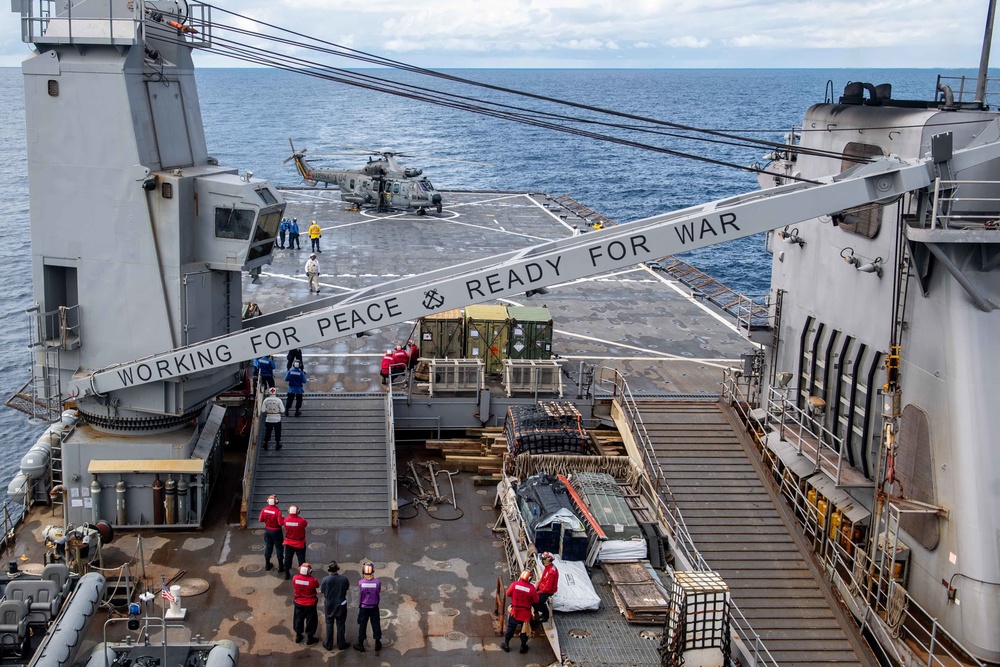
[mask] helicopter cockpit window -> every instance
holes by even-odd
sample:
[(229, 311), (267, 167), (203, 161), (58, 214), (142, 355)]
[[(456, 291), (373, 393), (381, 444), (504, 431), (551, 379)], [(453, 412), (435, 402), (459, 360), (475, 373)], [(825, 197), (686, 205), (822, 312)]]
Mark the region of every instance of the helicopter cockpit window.
[(277, 204), (277, 200), (268, 188), (261, 188), (256, 190), (257, 195), (258, 195), (265, 205), (270, 205)]
[(398, 194), (400, 190), (400, 187), (398, 183), (397, 183), (393, 185), (393, 189), (392, 190), (393, 194)]
[(255, 216), (255, 210), (230, 208), (226, 207), (216, 207), (215, 212), (215, 235), (219, 238), (223, 238), (245, 240), (249, 239), (253, 227)]
[(355, 180), (353, 179), (351, 179), (349, 184), (349, 188), (353, 189), (355, 186)]

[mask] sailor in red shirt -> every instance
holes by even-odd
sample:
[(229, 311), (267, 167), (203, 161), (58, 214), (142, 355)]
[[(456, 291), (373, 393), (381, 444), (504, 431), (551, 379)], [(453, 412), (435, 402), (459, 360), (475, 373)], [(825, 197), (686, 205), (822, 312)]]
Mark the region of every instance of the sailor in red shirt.
[(507, 620), (506, 629), (504, 636), (504, 640), (500, 645), (503, 651), (509, 652), (509, 643), (516, 631), (520, 630), (520, 638), (521, 644), (520, 653), (525, 654), (528, 649), (527, 645), (528, 637), (524, 629), (524, 623), (531, 623), (531, 606), (539, 602), (539, 598), (536, 588), (531, 582), (532, 572), (526, 569), (521, 573), (520, 578), (509, 586), (506, 592), (506, 596), (512, 599)]
[(412, 339), (407, 341), (405, 349), (407, 351), (409, 358), (409, 368), (413, 369), (417, 366), (419, 358), (419, 348)]
[(317, 603), (317, 590), (320, 585), (318, 580), (311, 575), (312, 570), (309, 563), (302, 563), (297, 574), (292, 580), (294, 596), (294, 605), (293, 628), (296, 632), (295, 643), (302, 642), (304, 633), (307, 645), (313, 645), (319, 642), (316, 633), (318, 624)]
[(278, 505), (277, 495), (272, 494), (268, 498), (268, 504), (261, 510), (259, 521), (264, 524), (265, 564), (265, 569), (269, 571), (273, 568), (271, 561), (272, 551), (277, 551), (278, 571), (284, 571), (283, 558), (283, 535), (282, 528), (284, 521), (284, 517)]
[(390, 375), (391, 366), (393, 362), (393, 350), (387, 350), (381, 361), (380, 374), (382, 378), (382, 384), (386, 384)]
[(538, 613), (540, 622), (548, 622), (549, 616), (549, 608), (547, 602), (550, 597), (557, 592), (558, 586), (559, 573), (553, 564), (554, 558), (550, 552), (544, 552), (541, 556), (541, 560), (544, 566), (544, 569), (538, 584), (537, 588), (539, 596), (539, 602), (533, 606)]
[(288, 515), (284, 521), (285, 536), (284, 543), (285, 549), (284, 566), (285, 580), (290, 579), (290, 569), (292, 565), (292, 557), (296, 554), (300, 566), (305, 565), (306, 545), (306, 529), (308, 525), (308, 521), (299, 515), (299, 508), (295, 505), (290, 505)]
[(409, 365), (409, 355), (398, 342), (392, 355), (392, 361), (391, 374), (394, 376), (401, 375), (405, 373)]

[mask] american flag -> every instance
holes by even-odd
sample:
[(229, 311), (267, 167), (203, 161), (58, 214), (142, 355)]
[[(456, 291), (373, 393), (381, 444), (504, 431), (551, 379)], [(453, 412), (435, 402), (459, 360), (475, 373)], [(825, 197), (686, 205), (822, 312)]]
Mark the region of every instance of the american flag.
[(170, 603), (175, 603), (177, 600), (175, 595), (164, 585), (161, 589), (161, 597), (165, 600)]

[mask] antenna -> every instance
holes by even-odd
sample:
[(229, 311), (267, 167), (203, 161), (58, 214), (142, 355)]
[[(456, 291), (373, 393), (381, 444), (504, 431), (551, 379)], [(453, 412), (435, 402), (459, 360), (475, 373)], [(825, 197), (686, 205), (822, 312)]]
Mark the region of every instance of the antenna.
[(990, 53), (995, 13), (996, 11), (996, 0), (990, 0), (989, 5), (979, 69), (978, 73), (975, 102), (985, 106), (985, 101)]

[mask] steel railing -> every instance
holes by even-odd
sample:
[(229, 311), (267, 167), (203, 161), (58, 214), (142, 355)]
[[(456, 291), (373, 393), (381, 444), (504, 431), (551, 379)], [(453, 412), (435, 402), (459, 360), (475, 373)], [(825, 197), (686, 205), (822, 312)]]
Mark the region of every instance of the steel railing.
[(387, 385), (387, 391), (385, 397), (385, 431), (386, 435), (387, 475), (388, 492), (391, 526), (395, 528), (399, 526), (398, 511), (397, 464), (395, 451), (394, 414), (392, 385), (390, 381)]
[[(935, 667), (953, 667), (958, 664), (986, 666), (966, 649), (903, 589), (901, 583), (891, 578), (892, 560), (885, 566), (869, 558), (862, 545), (848, 549), (831, 534), (833, 527), (796, 485), (793, 493), (788, 493), (783, 487), (779, 490), (794, 510), (793, 514), (824, 563), (826, 573), (843, 581), (854, 601), (861, 609), (862, 628), (877, 625), (882, 636), (898, 635), (897, 642), (910, 643), (920, 648), (909, 660), (905, 659), (897, 645), (878, 643), (884, 650), (894, 652), (889, 657), (899, 663)], [(724, 397), (746, 424), (754, 424), (746, 398), (734, 376), (730, 375), (724, 385)], [(776, 479), (782, 478), (782, 472), (778, 467), (779, 457), (772, 457), (771, 472)], [(887, 621), (891, 613), (902, 614), (900, 622), (894, 626)], [(856, 578), (859, 566), (867, 578), (862, 582)], [(902, 593), (893, 593), (898, 586)]]
[(260, 429), (262, 402), (264, 397), (263, 384), (258, 382), (254, 397), (253, 412), (244, 471), (242, 497), (240, 513), (240, 526), (242, 530), (248, 527), (250, 505), (251, 507), (255, 478), (255, 468), (258, 449), (258, 442), (260, 438)]
[[(995, 192), (1000, 193), (1000, 181), (948, 180), (937, 178), (934, 183), (930, 224), (932, 229), (958, 229), (967, 228), (980, 229), (984, 228), (995, 229), (1000, 228), (1000, 197), (974, 196), (958, 196), (964, 186), (977, 186), (992, 187)], [(956, 207), (962, 210), (955, 211)]]
[[(658, 521), (665, 525), (672, 534), (672, 546), (694, 569), (711, 572), (711, 567), (697, 548), (684, 521), (681, 511), (670, 489), (640, 414), (638, 405), (625, 379), (618, 371), (614, 371), (614, 397), (637, 444), (646, 474), (643, 478), (651, 487), (646, 495), (654, 502)], [(763, 641), (734, 601), (730, 600), (730, 613), (731, 628), (753, 659), (752, 665), (777, 667), (777, 662), (764, 645)], [(664, 496), (670, 500), (668, 505)]]

